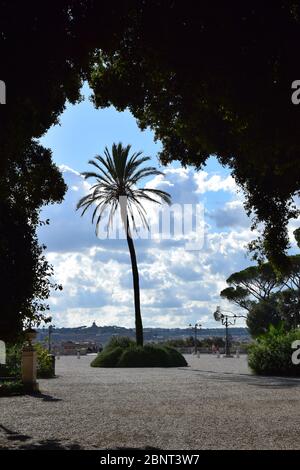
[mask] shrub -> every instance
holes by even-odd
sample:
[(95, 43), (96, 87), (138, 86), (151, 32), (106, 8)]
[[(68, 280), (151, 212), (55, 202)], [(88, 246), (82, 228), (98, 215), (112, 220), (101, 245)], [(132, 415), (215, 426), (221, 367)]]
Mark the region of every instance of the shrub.
[(92, 367), (175, 367), (188, 366), (184, 358), (179, 352), (172, 348), (167, 346), (155, 345), (147, 344), (142, 347), (135, 344), (131, 339), (119, 337), (112, 339), (102, 352), (98, 354), (91, 364)]
[(158, 348), (155, 348), (147, 346), (142, 347), (135, 345), (124, 350), (122, 355), (119, 360), (117, 366), (120, 367), (160, 367), (158, 366), (164, 367), (166, 362), (166, 358), (164, 352)]
[(0, 382), (0, 397), (8, 396), (21, 395), (25, 392), (23, 384), (20, 381), (12, 382), (7, 381), (1, 384)]
[(145, 345), (144, 347), (136, 346), (125, 349), (121, 357), (120, 357), (117, 367), (173, 367), (188, 366), (183, 356), (179, 352), (174, 349), (170, 347), (161, 346), (153, 345)]
[(288, 332), (284, 331), (282, 326), (275, 327), (271, 325), (268, 332), (258, 338), (257, 341), (249, 346), (248, 361), (249, 366), (256, 374), (263, 375), (296, 376), (300, 376), (300, 365), (296, 365), (292, 363), (292, 354), (294, 351), (291, 346), (294, 340), (300, 340), (300, 331), (296, 330)]
[(105, 349), (97, 355), (95, 359), (91, 362), (91, 366), (94, 367), (115, 367), (120, 357), (124, 351), (120, 346), (118, 346), (114, 348), (116, 349)]
[(54, 377), (54, 373), (52, 363), (52, 359), (47, 349), (43, 347), (40, 343), (36, 343), (34, 346), (36, 351), (37, 351), (37, 377), (40, 378), (52, 378)]
[(0, 376), (3, 377), (20, 377), (21, 375), (21, 345), (19, 344), (14, 344), (16, 345), (11, 345), (7, 347), (6, 352), (6, 364), (0, 366)]
[[(8, 346), (6, 353), (6, 365), (2, 365), (0, 371), (0, 376), (5, 377), (21, 378), (21, 355), (22, 345), (18, 344)], [(37, 378), (50, 378), (54, 377), (51, 358), (48, 353), (48, 350), (41, 345), (38, 343), (34, 345), (37, 352)]]
[(127, 348), (128, 347), (133, 346), (136, 344), (131, 338), (127, 337), (123, 336), (125, 337), (117, 336), (118, 337), (113, 336), (107, 344), (104, 349), (105, 350), (111, 350), (117, 348), (115, 347), (120, 347), (123, 349)]
[(184, 357), (180, 352), (175, 349), (171, 347), (168, 346), (164, 348), (168, 353), (170, 364), (175, 364), (179, 367), (183, 367), (187, 366), (187, 363)]

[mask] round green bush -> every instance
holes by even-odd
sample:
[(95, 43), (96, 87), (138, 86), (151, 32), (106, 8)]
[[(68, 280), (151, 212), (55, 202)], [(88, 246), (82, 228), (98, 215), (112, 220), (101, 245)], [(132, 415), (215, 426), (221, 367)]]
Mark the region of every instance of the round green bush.
[(176, 363), (178, 367), (183, 366), (183, 367), (187, 366), (187, 363), (184, 357), (180, 352), (173, 348), (169, 346), (165, 346), (164, 349), (168, 352), (169, 360), (171, 364)]
[(91, 366), (94, 367), (116, 367), (116, 363), (117, 364), (120, 357), (124, 351), (120, 346), (118, 346), (114, 348), (116, 349), (105, 349), (100, 353), (97, 355), (95, 359), (91, 362)]
[(259, 375), (297, 376), (300, 376), (300, 364), (293, 364), (292, 359), (292, 355), (295, 350), (292, 347), (292, 343), (297, 340), (300, 340), (300, 331), (298, 330), (286, 332), (281, 328), (276, 328), (272, 326), (268, 333), (259, 337), (257, 341), (249, 346), (248, 357), (248, 363), (253, 372)]
[(120, 347), (123, 349), (127, 348), (136, 344), (131, 338), (124, 336), (113, 336), (107, 344), (104, 349), (107, 351), (108, 350), (112, 350), (116, 348), (116, 347)]
[(136, 345), (133, 341), (128, 338), (114, 338), (104, 349), (91, 363), (91, 367), (150, 367), (183, 367), (187, 366), (187, 362), (181, 354), (173, 348), (161, 345), (157, 345), (147, 344), (142, 347)]
[(167, 367), (171, 366), (168, 353), (162, 348), (151, 345), (146, 345), (142, 347), (134, 345), (124, 350), (122, 355), (119, 360), (118, 367)]

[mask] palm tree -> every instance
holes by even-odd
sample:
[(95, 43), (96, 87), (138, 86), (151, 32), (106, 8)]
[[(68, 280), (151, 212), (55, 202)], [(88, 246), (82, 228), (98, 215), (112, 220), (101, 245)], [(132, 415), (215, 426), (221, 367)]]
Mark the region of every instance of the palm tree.
[(141, 151), (134, 153), (129, 157), (131, 145), (124, 147), (120, 143), (117, 145), (113, 143), (111, 155), (107, 147), (105, 147), (104, 156), (96, 156), (94, 160), (89, 160), (89, 164), (96, 168), (96, 171), (87, 172), (81, 173), (86, 179), (95, 178), (97, 183), (93, 185), (89, 194), (80, 199), (77, 205), (77, 209), (83, 208), (81, 216), (88, 210), (90, 206), (95, 206), (92, 217), (92, 223), (96, 222), (96, 235), (98, 231), (99, 224), (104, 214), (106, 209), (109, 209), (109, 221), (107, 231), (111, 225), (114, 215), (120, 205), (121, 219), (126, 235), (131, 261), (133, 279), (136, 335), (136, 341), (138, 345), (143, 345), (143, 329), (140, 305), (140, 297), (139, 276), (135, 249), (130, 227), (130, 218), (134, 229), (136, 230), (134, 208), (141, 219), (143, 226), (149, 228), (146, 216), (146, 211), (142, 204), (143, 200), (161, 204), (162, 202), (171, 203), (171, 199), (170, 195), (162, 190), (138, 187), (137, 184), (145, 177), (157, 175), (163, 175), (163, 173), (154, 167), (142, 167), (141, 165), (150, 160), (150, 157), (143, 156)]

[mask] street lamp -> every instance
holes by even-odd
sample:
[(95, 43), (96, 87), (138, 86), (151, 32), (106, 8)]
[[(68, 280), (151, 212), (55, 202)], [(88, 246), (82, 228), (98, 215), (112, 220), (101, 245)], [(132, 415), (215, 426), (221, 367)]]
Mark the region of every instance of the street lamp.
[(53, 330), (54, 327), (55, 329), (55, 325), (49, 325), (48, 332), (48, 351), (50, 355), (51, 351), (51, 342)]
[(222, 323), (225, 327), (225, 356), (223, 357), (233, 357), (230, 353), (230, 348), (228, 331), (228, 327), (233, 325), (236, 323), (236, 319), (239, 318), (247, 318), (246, 316), (242, 315), (237, 315), (232, 312), (227, 310), (223, 310), (223, 312), (229, 312), (225, 314), (223, 313), (222, 312), (220, 306), (216, 306), (218, 307), (214, 313), (214, 317), (216, 321), (221, 321)]
[(202, 325), (199, 323), (195, 323), (195, 325), (189, 324), (189, 328), (190, 327), (194, 329), (194, 353), (196, 356), (197, 352), (197, 331), (198, 327), (200, 329)]

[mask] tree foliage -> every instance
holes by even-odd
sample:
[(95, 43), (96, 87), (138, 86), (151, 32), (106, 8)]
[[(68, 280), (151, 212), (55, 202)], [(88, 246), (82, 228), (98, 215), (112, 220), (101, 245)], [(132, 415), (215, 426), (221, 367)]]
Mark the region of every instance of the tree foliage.
[[(287, 222), (298, 214), (293, 202), (293, 196), (299, 194), (300, 182), (298, 127), (300, 108), (291, 103), (291, 83), (300, 76), (300, 63), (295, 58), (295, 46), (300, 40), (300, 6), (295, 0), (236, 2), (183, 2), (179, 0), (129, 0), (125, 2), (85, 0), (36, 1), (0, 0), (0, 38), (1, 78), (7, 85), (7, 104), (0, 107), (0, 175), (6, 178), (20, 162), (34, 138), (38, 138), (57, 122), (67, 100), (74, 103), (80, 100), (80, 86), (87, 78), (94, 91), (94, 102), (97, 107), (115, 105), (118, 110), (130, 109), (142, 129), (150, 126), (164, 145), (160, 157), (164, 164), (177, 159), (184, 165), (192, 164), (198, 170), (210, 155), (216, 155), (220, 163), (229, 167), (236, 181), (244, 190), (246, 197), (246, 210), (253, 215), (253, 225), (263, 222), (263, 235), (250, 246), (256, 256), (264, 255), (275, 265), (284, 265), (283, 255), (288, 246)], [(0, 188), (0, 206), (3, 217), (10, 217), (7, 227), (13, 228), (16, 208), (6, 207), (9, 186), (6, 181)], [(38, 179), (33, 183), (39, 193)], [(11, 252), (11, 260), (17, 253)]]
[(45, 247), (40, 245), (37, 238), (36, 230), (40, 223), (39, 218), (39, 213), (42, 206), (49, 203), (60, 202), (67, 188), (58, 169), (51, 160), (51, 152), (37, 144), (32, 144), (26, 148), (19, 164), (15, 163), (4, 176), (0, 176), (0, 184), (6, 197), (0, 204), (0, 261), (1, 277), (0, 292), (1, 296), (0, 329), (0, 338), (7, 341), (14, 340), (20, 333), (23, 326), (29, 323), (38, 324), (47, 317), (46, 313), (49, 308), (46, 302), (52, 288), (56, 289), (61, 288), (51, 280), (53, 270), (43, 253)]
[(199, 2), (187, 3), (170, 0), (157, 0), (152, 2), (136, 2), (127, 17), (126, 29), (122, 31), (119, 43), (110, 50), (101, 50), (98, 55), (98, 63), (93, 67), (90, 82), (95, 92), (94, 101), (97, 107), (115, 105), (120, 111), (128, 107), (137, 119), (141, 128), (151, 127), (163, 145), (161, 160), (165, 163), (175, 160), (200, 168), (210, 155), (216, 155), (222, 165), (229, 166), (235, 179), (246, 193), (246, 210), (254, 216), (254, 227), (260, 222), (264, 222), (263, 243), (250, 245), (253, 250), (259, 248), (274, 264), (283, 262), (282, 255), (288, 245), (286, 225), (289, 219), (298, 215), (291, 196), (299, 193), (300, 181), (298, 126), (299, 128), (299, 109), (291, 103), (291, 84), (300, 74), (299, 63), (295, 64), (294, 47), (300, 40), (300, 15), (298, 1), (263, 2)]
[(85, 8), (86, 1), (71, 1), (65, 0), (40, 2), (36, 0), (31, 0), (27, 2), (20, 2), (16, 0), (0, 0), (0, 38), (1, 80), (5, 81), (7, 92), (7, 104), (0, 109), (0, 173), (4, 172), (10, 161), (18, 160), (24, 153), (24, 149), (30, 142), (32, 138), (40, 137), (49, 127), (57, 122), (59, 116), (63, 110), (67, 99), (74, 104), (80, 97), (80, 87), (82, 82), (83, 66), (83, 45), (79, 46), (78, 37), (72, 31), (72, 23), (74, 30), (76, 22), (72, 15), (72, 7), (77, 19), (81, 18)]
[(294, 232), (294, 236), (298, 246), (300, 249), (300, 228), (296, 229)]
[(249, 310), (251, 307), (253, 300), (260, 301), (268, 300), (274, 290), (279, 284), (274, 271), (270, 263), (266, 263), (258, 266), (251, 266), (239, 272), (232, 274), (226, 281), (230, 286), (229, 288), (225, 289), (221, 292), (221, 296), (224, 297), (240, 306)]
[(247, 316), (247, 325), (252, 336), (257, 337), (266, 333), (270, 325), (277, 326), (282, 322), (282, 318), (279, 311), (278, 304), (278, 299), (274, 297), (266, 301), (255, 302), (249, 312)]
[(300, 38), (300, 6), (295, 0), (236, 2), (183, 2), (179, 0), (128, 0), (124, 2), (101, 2), (94, 0), (27, 1), (1, 0), (0, 37), (1, 79), (6, 81), (8, 104), (0, 108), (0, 164), (3, 169), (8, 160), (18, 158), (32, 137), (39, 137), (53, 124), (57, 122), (67, 99), (73, 103), (79, 100), (82, 81), (88, 78), (94, 92), (94, 102), (97, 107), (116, 106), (120, 111), (129, 108), (142, 128), (150, 126), (163, 144), (161, 159), (165, 164), (174, 160), (200, 168), (210, 155), (216, 155), (221, 164), (229, 167), (235, 179), (246, 193), (246, 210), (253, 215), (254, 226), (261, 221), (264, 225), (262, 237), (251, 245), (251, 250), (262, 252), (275, 264), (283, 264), (283, 254), (288, 246), (287, 222), (298, 214), (291, 197), (299, 193), (300, 181), (298, 128), (299, 124), (299, 108), (291, 103), (291, 83), (300, 76), (300, 64), (295, 58), (294, 49)]
[(280, 276), (270, 263), (266, 263), (250, 267), (231, 275), (226, 282), (230, 286), (221, 291), (220, 296), (241, 308), (247, 310), (247, 325), (252, 335), (257, 336), (267, 331), (271, 323), (276, 326), (282, 322), (288, 330), (295, 328), (300, 324), (300, 255), (288, 256), (288, 263), (286, 268)]

